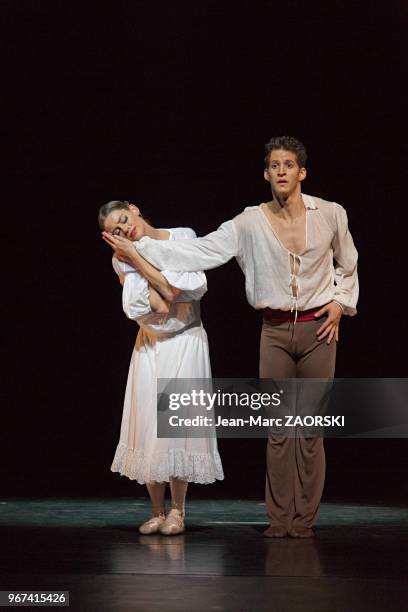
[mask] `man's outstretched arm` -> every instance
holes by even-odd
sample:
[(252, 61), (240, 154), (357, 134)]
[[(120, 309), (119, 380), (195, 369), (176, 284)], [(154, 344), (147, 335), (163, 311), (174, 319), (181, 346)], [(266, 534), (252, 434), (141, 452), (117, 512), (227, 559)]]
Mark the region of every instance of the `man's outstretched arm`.
[(141, 238), (139, 242), (134, 243), (139, 254), (158, 269), (190, 272), (215, 268), (225, 263), (238, 254), (238, 240), (237, 231), (232, 220), (224, 223), (215, 231), (204, 237), (188, 240), (154, 240), (148, 237)]

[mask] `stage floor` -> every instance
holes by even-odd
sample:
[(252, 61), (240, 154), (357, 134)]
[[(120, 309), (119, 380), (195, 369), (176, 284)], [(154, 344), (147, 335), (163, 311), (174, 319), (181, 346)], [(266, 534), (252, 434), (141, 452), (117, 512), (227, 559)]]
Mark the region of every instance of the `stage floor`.
[(262, 538), (262, 532), (267, 526), (264, 503), (247, 500), (187, 500), (187, 533), (174, 537), (138, 535), (137, 526), (147, 518), (149, 511), (148, 499), (4, 499), (0, 500), (0, 590), (69, 590), (71, 610), (104, 610), (153, 612), (212, 611), (250, 612), (254, 611), (303, 612), (408, 610), (407, 560), (408, 556), (408, 507), (369, 506), (336, 504), (322, 504), (314, 539), (307, 540)]

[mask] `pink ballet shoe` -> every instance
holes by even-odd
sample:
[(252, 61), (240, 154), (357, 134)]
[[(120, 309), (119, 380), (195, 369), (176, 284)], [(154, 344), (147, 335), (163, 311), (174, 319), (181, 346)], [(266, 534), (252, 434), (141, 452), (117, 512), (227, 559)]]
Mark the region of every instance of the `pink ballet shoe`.
[(166, 518), (164, 513), (152, 517), (144, 523), (139, 527), (139, 532), (144, 535), (148, 535), (158, 533), (160, 530), (161, 525), (165, 522)]
[(184, 514), (174, 507), (169, 513), (166, 518), (164, 522), (160, 525), (159, 530), (161, 534), (166, 535), (177, 535), (182, 533), (185, 531), (184, 520)]

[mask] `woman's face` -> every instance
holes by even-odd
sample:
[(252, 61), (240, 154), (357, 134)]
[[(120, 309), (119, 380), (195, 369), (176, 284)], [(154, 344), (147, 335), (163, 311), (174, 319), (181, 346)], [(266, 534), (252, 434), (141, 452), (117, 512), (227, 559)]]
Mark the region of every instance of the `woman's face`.
[(144, 234), (144, 222), (140, 215), (139, 209), (135, 205), (130, 205), (128, 209), (119, 209), (111, 212), (106, 218), (104, 223), (105, 231), (113, 235), (125, 237), (132, 241), (139, 240)]

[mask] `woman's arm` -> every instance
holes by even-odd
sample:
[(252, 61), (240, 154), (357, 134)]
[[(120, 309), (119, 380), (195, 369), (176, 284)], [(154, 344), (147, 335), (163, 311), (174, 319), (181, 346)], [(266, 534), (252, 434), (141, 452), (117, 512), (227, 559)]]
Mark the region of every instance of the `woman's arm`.
[(153, 288), (167, 301), (172, 302), (180, 293), (182, 291), (172, 286), (159, 270), (158, 270), (151, 264), (138, 254), (134, 248), (133, 243), (129, 241), (131, 249), (129, 253), (130, 258), (130, 262), (146, 279)]
[[(148, 298), (150, 306), (152, 311), (161, 314), (168, 314), (169, 310), (168, 305), (159, 293), (147, 282), (148, 290)], [(119, 274), (118, 279), (123, 288), (124, 285), (125, 274)]]
[(149, 284), (149, 300), (152, 311), (161, 314), (168, 314), (169, 308), (167, 304), (160, 294)]
[(151, 264), (138, 254), (130, 240), (120, 236), (113, 236), (104, 232), (103, 235), (104, 240), (109, 244), (115, 252), (120, 248), (120, 259), (133, 266), (148, 282), (166, 301), (171, 302), (178, 296), (181, 291), (171, 286), (165, 277)]

